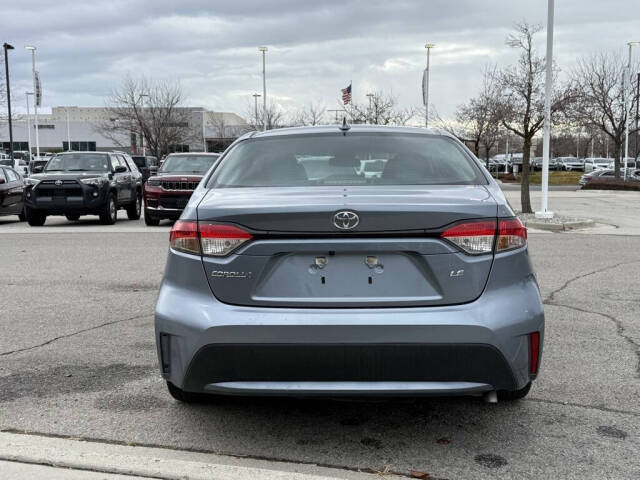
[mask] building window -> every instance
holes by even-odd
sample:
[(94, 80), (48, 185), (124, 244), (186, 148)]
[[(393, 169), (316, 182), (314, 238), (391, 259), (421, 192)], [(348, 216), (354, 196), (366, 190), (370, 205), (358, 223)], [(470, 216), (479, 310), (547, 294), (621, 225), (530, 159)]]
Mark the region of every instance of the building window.
[[(82, 141), (78, 142), (73, 140), (71, 143), (71, 151), (96, 151), (96, 141)], [(63, 150), (66, 151), (68, 150), (68, 142), (64, 141), (63, 144)]]
[(169, 148), (169, 153), (174, 153), (189, 152), (189, 145), (183, 144), (178, 144), (174, 145), (170, 145)]
[[(14, 141), (13, 144), (13, 151), (28, 151), (29, 149), (28, 142), (24, 142)], [(2, 149), (5, 153), (9, 153), (10, 149), (10, 142), (2, 142), (1, 145), (2, 145)]]

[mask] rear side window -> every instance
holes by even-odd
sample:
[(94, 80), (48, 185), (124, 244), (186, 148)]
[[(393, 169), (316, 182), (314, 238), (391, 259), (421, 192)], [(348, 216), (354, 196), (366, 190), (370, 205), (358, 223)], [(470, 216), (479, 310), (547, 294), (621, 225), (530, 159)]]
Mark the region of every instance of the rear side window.
[(5, 180), (3, 181), (7, 181), (6, 174), (5, 176), (4, 169), (2, 168), (0, 168), (0, 179)]
[(8, 182), (11, 182), (19, 180), (19, 178), (18, 174), (11, 169), (8, 168), (4, 170), (6, 170), (6, 174), (8, 179)]
[(295, 135), (250, 139), (239, 143), (225, 157), (208, 182), (209, 187), (226, 188), (241, 187), (351, 185), (445, 185), (488, 184), (479, 168), (456, 141), (446, 137), (436, 135), (356, 132), (344, 134), (332, 134)]

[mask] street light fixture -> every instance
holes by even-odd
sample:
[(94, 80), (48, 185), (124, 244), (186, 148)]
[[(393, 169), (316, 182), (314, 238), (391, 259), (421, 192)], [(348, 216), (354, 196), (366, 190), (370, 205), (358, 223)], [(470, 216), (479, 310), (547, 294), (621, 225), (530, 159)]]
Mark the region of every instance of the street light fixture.
[(423, 74), (423, 101), (425, 108), (425, 127), (428, 128), (429, 118), (429, 84), (430, 62), (430, 50), (436, 46), (432, 43), (426, 43), (425, 47), (427, 51), (427, 65), (425, 70)]
[(5, 61), (5, 74), (6, 82), (7, 98), (8, 120), (10, 143), (10, 157), (13, 162), (14, 158), (13, 153), (13, 139), (12, 124), (11, 103), (10, 84), (10, 80), (8, 62), (8, 50), (12, 50), (15, 48), (13, 46), (5, 42), (3, 45)]
[(267, 127), (266, 117), (267, 113), (267, 107), (266, 84), (266, 54), (267, 50), (268, 50), (266, 46), (261, 46), (257, 49), (262, 53), (262, 65), (263, 87), (263, 131), (266, 131)]
[(39, 136), (38, 115), (38, 85), (35, 67), (35, 58), (36, 46), (28, 45), (24, 48), (31, 51), (32, 61), (33, 90), (34, 92), (34, 111), (35, 125), (36, 147), (36, 157), (39, 158), (40, 156)]
[(32, 92), (25, 91), (26, 103), (26, 109), (27, 117), (26, 119), (28, 138), (29, 160), (31, 160), (32, 148), (31, 139), (31, 135), (30, 131), (31, 127), (30, 110), (29, 105), (29, 96), (35, 94)]
[(548, 182), (549, 166), (550, 144), (551, 99), (553, 76), (552, 68), (553, 50), (553, 35), (554, 13), (554, 0), (548, 0), (547, 33), (546, 58), (545, 87), (544, 119), (543, 136), (543, 159), (541, 189), (541, 210), (535, 213), (536, 218), (553, 218), (554, 213), (548, 210)]
[[(142, 145), (142, 152), (143, 156), (146, 156), (146, 150), (145, 141), (144, 128), (140, 124), (140, 128), (141, 132), (140, 133)], [(139, 100), (142, 101), (142, 108), (142, 114), (144, 114), (144, 100), (143, 102), (142, 99), (144, 97), (150, 98), (148, 94), (141, 93), (139, 96)]]
[(629, 102), (629, 92), (631, 85), (631, 71), (632, 49), (633, 45), (639, 45), (640, 41), (635, 41), (633, 42), (628, 42), (628, 62), (625, 74), (625, 82), (623, 94), (624, 94), (625, 122), (625, 149), (624, 172), (624, 179), (626, 182), (628, 160), (629, 120), (630, 113)]

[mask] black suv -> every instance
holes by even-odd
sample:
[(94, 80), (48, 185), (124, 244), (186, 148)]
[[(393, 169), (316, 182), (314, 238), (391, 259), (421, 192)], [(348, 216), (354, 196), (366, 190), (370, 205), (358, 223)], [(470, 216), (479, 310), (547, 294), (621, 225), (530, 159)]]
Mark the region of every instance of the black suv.
[(141, 217), (142, 177), (131, 157), (121, 152), (66, 152), (57, 154), (49, 160), (42, 173), (33, 175), (26, 180), (27, 186), (25, 194), (26, 208), (25, 212), (28, 223), (33, 226), (40, 226), (44, 224), (48, 215), (64, 215), (69, 221), (77, 221), (81, 215), (99, 215), (102, 224), (112, 224), (116, 222), (118, 209), (126, 209), (128, 218), (135, 221)]
[(152, 156), (140, 155), (133, 155), (132, 158), (138, 168), (142, 174), (143, 178), (143, 182), (146, 182), (150, 175), (158, 169), (159, 163), (156, 157)]

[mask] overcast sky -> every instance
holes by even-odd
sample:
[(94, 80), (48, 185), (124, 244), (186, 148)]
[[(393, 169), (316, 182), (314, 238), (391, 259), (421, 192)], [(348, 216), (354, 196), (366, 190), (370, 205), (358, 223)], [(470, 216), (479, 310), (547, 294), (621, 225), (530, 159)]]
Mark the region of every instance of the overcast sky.
[[(189, 105), (245, 114), (252, 101), (251, 94), (262, 91), (259, 45), (267, 45), (267, 97), (290, 110), (314, 101), (335, 109), (339, 104), (340, 90), (353, 80), (355, 101), (364, 102), (366, 93), (376, 89), (394, 93), (402, 106), (421, 105), (420, 81), (426, 60), (425, 41), (437, 44), (432, 52), (431, 89), (432, 103), (444, 117), (452, 114), (456, 106), (475, 94), (480, 84), (482, 67), (490, 62), (502, 66), (514, 61), (515, 53), (505, 46), (504, 39), (518, 20), (546, 24), (546, 0), (386, 0), (341, 1), (327, 0), (204, 0), (200, 1), (68, 0), (0, 0), (2, 42), (12, 43), (16, 48), (10, 58), (12, 86), (22, 108), (25, 90), (30, 89), (31, 62), (24, 45), (37, 45), (37, 65), (43, 84), (45, 108), (58, 105), (103, 106), (105, 97), (127, 74), (180, 80)], [(570, 70), (577, 57), (598, 51), (626, 54), (626, 42), (640, 39), (640, 7), (636, 0), (561, 0), (556, 2), (555, 59), (563, 72)], [(539, 50), (545, 51), (545, 30), (538, 35)]]

